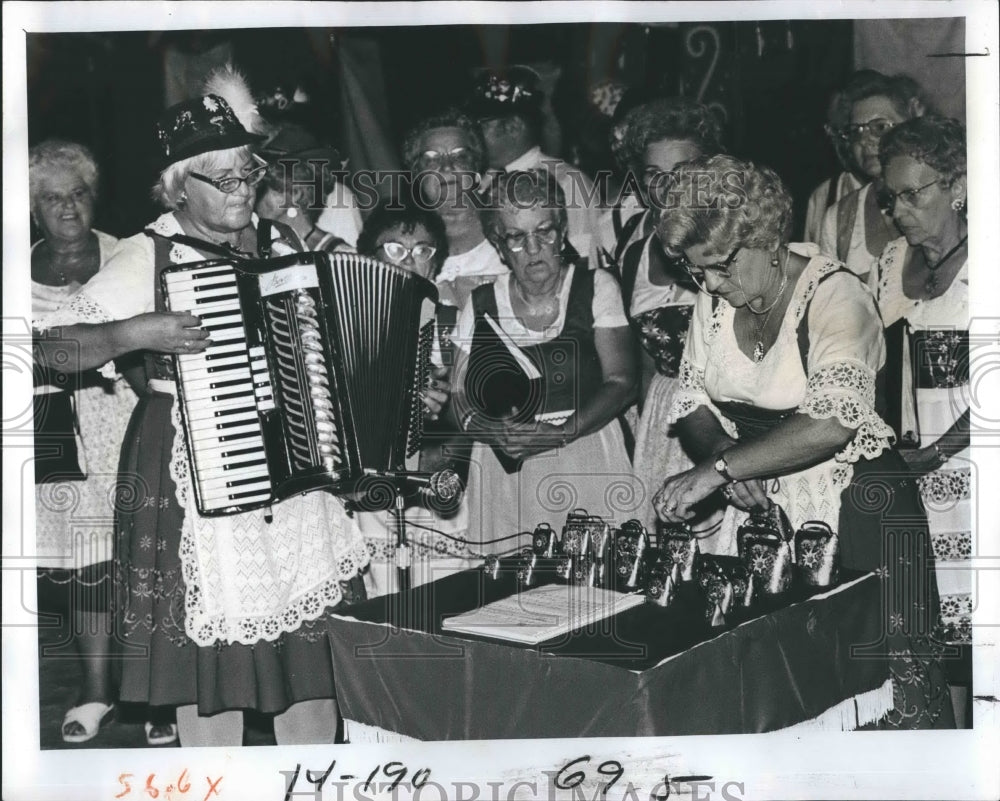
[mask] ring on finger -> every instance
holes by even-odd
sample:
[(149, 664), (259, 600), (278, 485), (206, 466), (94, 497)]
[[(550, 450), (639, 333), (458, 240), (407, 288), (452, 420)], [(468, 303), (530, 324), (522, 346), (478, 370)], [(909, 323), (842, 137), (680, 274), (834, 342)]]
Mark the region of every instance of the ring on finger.
[(731, 485), (726, 485), (722, 490), (722, 494), (728, 499), (732, 499), (733, 495), (733, 489)]

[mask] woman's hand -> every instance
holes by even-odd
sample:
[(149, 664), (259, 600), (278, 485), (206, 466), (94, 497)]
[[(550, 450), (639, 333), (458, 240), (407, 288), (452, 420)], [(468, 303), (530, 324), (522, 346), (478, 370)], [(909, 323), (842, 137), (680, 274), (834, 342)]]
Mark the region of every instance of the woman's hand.
[(565, 444), (566, 438), (566, 432), (563, 426), (556, 426), (545, 422), (537, 423), (508, 424), (496, 438), (496, 445), (511, 457), (517, 459), (524, 459), (548, 451)]
[(653, 504), (659, 518), (665, 522), (679, 523), (695, 515), (693, 506), (727, 483), (723, 477), (715, 470), (714, 461), (705, 461), (686, 471), (668, 478), (654, 497)]
[(189, 313), (151, 312), (131, 318), (123, 323), (129, 327), (125, 336), (134, 344), (134, 349), (174, 354), (184, 354), (197, 353), (206, 349), (211, 342), (208, 331), (200, 327), (201, 322), (199, 318)]
[(451, 387), (448, 367), (433, 367), (421, 397), (424, 407), (424, 415), (426, 419), (434, 421), (438, 420), (441, 413), (451, 396)]
[(747, 511), (755, 508), (768, 507), (769, 499), (767, 495), (764, 482), (757, 479), (749, 479), (751, 480), (731, 482), (722, 488), (722, 494), (730, 504), (742, 510)]
[(939, 449), (934, 444), (918, 449), (901, 449), (899, 452), (910, 469), (918, 475), (924, 475), (940, 468), (944, 462), (943, 455)]

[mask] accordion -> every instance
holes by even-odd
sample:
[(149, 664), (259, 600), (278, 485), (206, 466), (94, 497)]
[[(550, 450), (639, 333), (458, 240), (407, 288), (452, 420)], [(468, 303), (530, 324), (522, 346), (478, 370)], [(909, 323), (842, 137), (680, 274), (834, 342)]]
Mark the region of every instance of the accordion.
[(420, 449), (422, 410), (419, 394), (428, 376), (437, 290), (430, 281), (393, 265), (353, 254), (303, 253), (267, 260), (218, 259), (163, 269), (160, 284), (168, 309), (196, 314), (213, 341), (203, 353), (176, 356), (178, 395), (198, 512), (206, 516), (230, 514), (268, 506), (296, 494), (322, 489), (338, 494), (354, 493), (366, 477), (401, 469), (406, 458)]

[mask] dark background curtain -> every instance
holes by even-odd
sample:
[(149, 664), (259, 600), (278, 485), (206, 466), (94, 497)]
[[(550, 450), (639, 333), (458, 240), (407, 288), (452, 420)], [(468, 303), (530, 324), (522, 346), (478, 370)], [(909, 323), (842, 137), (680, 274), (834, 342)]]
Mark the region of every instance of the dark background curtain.
[[(455, 26), (188, 31), (165, 33), (28, 34), (29, 139), (32, 144), (53, 135), (78, 140), (93, 148), (103, 171), (98, 226), (118, 235), (133, 234), (158, 213), (148, 194), (156, 175), (155, 120), (168, 101), (197, 91), (197, 74), (230, 54), (247, 73), (256, 92), (278, 85), (306, 87), (309, 95), (308, 123), (343, 151), (351, 169), (390, 169), (398, 166), (398, 146), (407, 128), (424, 116), (461, 97), (475, 68), (515, 63), (534, 65), (551, 94), (544, 148), (592, 170), (610, 166), (605, 125), (587, 104), (588, 89), (598, 80), (611, 77), (632, 87), (695, 98), (714, 106), (725, 120), (729, 151), (776, 168), (796, 196), (797, 223), (801, 223), (809, 191), (837, 169), (834, 153), (822, 131), (829, 95), (855, 67), (859, 48), (871, 66), (895, 73), (911, 66), (915, 77), (933, 81), (940, 71), (928, 70), (927, 51), (962, 38), (961, 21), (949, 23), (944, 43), (932, 42), (919, 20), (854, 23), (850, 21), (793, 21), (639, 24), (555, 24), (520, 26)], [(964, 81), (956, 88), (954, 63), (944, 88), (933, 86), (935, 95), (964, 98)], [(871, 61), (889, 30), (895, 49), (889, 65)]]

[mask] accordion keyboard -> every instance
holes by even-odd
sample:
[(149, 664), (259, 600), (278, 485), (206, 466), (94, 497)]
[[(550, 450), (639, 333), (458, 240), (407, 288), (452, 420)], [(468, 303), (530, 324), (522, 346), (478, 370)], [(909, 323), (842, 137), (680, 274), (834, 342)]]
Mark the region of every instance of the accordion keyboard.
[(209, 512), (269, 500), (273, 491), (266, 458), (259, 413), (275, 407), (264, 351), (261, 347), (249, 348), (239, 303), (235, 271), (231, 266), (217, 264), (205, 268), (164, 274), (170, 306), (173, 311), (186, 311), (199, 316), (213, 343), (202, 353), (177, 356), (178, 382), (184, 398), (193, 472), (192, 479), (204, 511)]

